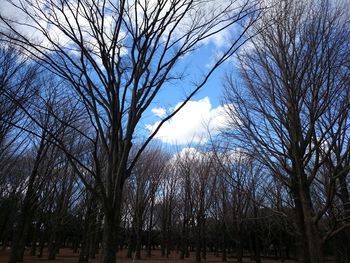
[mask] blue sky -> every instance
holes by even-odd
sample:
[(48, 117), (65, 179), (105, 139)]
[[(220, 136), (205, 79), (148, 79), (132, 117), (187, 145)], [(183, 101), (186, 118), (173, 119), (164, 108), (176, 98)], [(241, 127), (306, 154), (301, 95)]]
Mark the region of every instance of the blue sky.
[[(157, 140), (168, 145), (186, 145), (191, 142), (200, 143), (205, 143), (208, 139), (207, 128), (215, 134), (225, 121), (225, 105), (221, 105), (222, 91), (222, 81), (225, 72), (234, 68), (234, 61), (230, 59), (218, 69), (214, 73), (206, 84), (178, 114), (164, 125), (156, 137)], [(229, 47), (232, 43), (237, 27), (229, 27), (224, 30), (203, 40), (200, 46), (193, 52), (191, 52), (179, 60), (175, 70), (185, 71), (187, 77), (183, 80), (164, 85), (161, 89), (158, 95), (143, 116), (138, 128), (135, 138), (143, 138), (148, 136), (150, 132), (154, 129), (161, 118), (172, 112), (174, 108), (179, 105), (194, 88), (193, 82), (199, 82), (214, 63), (215, 59), (221, 51)], [(213, 8), (218, 12), (229, 3), (223, 0), (208, 1), (208, 6), (204, 5), (204, 10), (209, 16), (213, 12)], [(63, 35), (58, 28), (50, 26), (49, 30), (49, 34), (65, 46), (71, 43), (70, 39)], [(7, 4), (6, 8), (6, 14), (12, 18), (21, 20), (26, 16), (21, 16), (19, 12)], [(42, 35), (32, 28), (25, 27), (25, 34), (29, 34), (33, 38), (41, 39)], [(79, 15), (79, 25), (89, 31), (88, 20)], [(105, 18), (106, 33), (108, 31), (108, 25), (112, 26), (113, 22), (112, 16), (108, 15)], [(87, 43), (95, 43), (89, 34), (85, 35)], [(63, 21), (61, 25), (70, 28), (66, 24), (64, 17), (59, 13), (59, 19)], [(66, 12), (69, 22), (72, 15)], [(44, 41), (44, 37), (42, 46), (50, 45)], [(0, 4), (4, 5), (6, 1), (0, 0)], [(180, 36), (183, 29), (179, 28)], [(92, 44), (91, 48), (96, 47)]]
[[(190, 143), (204, 143), (208, 141), (207, 124), (213, 134), (217, 133), (218, 129), (225, 126), (225, 112), (222, 104), (223, 82), (223, 77), (226, 72), (234, 72), (235, 65), (233, 58), (225, 62), (211, 77), (209, 81), (175, 117), (164, 125), (156, 137), (157, 140), (169, 146), (180, 145), (186, 145)], [(171, 112), (173, 107), (185, 99), (186, 95), (184, 86), (188, 88), (193, 87), (191, 81), (201, 75), (201, 72), (205, 72), (214, 61), (216, 53), (225, 47), (214, 41), (202, 46), (193, 53), (187, 56), (180, 62), (181, 66), (186, 65), (187, 67), (188, 79), (177, 83), (177, 85), (166, 85), (149, 109), (145, 114), (140, 126), (141, 129), (146, 128), (145, 132), (148, 133), (163, 116), (164, 111)]]

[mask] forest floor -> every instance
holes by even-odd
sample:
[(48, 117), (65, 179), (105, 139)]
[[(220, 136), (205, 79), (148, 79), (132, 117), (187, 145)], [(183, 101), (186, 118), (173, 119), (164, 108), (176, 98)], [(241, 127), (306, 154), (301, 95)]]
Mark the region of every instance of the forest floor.
[[(45, 251), (43, 257), (41, 258), (34, 256), (25, 255), (24, 259), (24, 263), (32, 263), (36, 262), (41, 263), (77, 263), (79, 255), (78, 253), (73, 253), (71, 249), (61, 249), (59, 254), (57, 255), (56, 260), (52, 261), (47, 260), (47, 251)], [(175, 263), (191, 263), (195, 262), (194, 257), (194, 253), (192, 253), (192, 256), (183, 260), (179, 260), (179, 255), (175, 252), (171, 253), (168, 259), (161, 257), (159, 250), (154, 250), (150, 259), (144, 253), (141, 260), (135, 260), (135, 263), (166, 263), (170, 262)], [(117, 263), (131, 263), (134, 261), (131, 259), (126, 257), (126, 249), (117, 253)], [(221, 257), (217, 257), (212, 254), (214, 253), (208, 253), (206, 260), (202, 262), (211, 263), (216, 263), (222, 262)], [(0, 263), (6, 263), (8, 259), (9, 251), (0, 251)], [(282, 261), (280, 260), (264, 259), (263, 257), (262, 263), (277, 263)], [(290, 260), (285, 260), (284, 263), (295, 263), (298, 261)], [(98, 254), (97, 258), (88, 262), (92, 263), (98, 263)], [(237, 262), (236, 259), (228, 258), (229, 263)], [(253, 262), (249, 258), (245, 258), (244, 262), (248, 263)]]

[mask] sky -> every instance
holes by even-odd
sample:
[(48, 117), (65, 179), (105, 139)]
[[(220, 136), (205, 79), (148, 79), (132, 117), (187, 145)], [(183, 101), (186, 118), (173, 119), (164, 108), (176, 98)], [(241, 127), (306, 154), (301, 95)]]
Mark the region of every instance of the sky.
[[(207, 142), (209, 138), (208, 130), (213, 135), (217, 134), (220, 128), (225, 127), (226, 120), (225, 113), (225, 105), (222, 104), (222, 86), (223, 77), (226, 72), (232, 72), (235, 66), (234, 59), (229, 59), (224, 65), (213, 74), (207, 83), (187, 104), (181, 111), (170, 120), (165, 123), (154, 139), (168, 146), (184, 146), (190, 143), (199, 144), (203, 144)], [(174, 84), (166, 84), (161, 90), (158, 95), (145, 113), (138, 127), (141, 137), (147, 137), (155, 128), (160, 120), (179, 106), (193, 86), (193, 81), (201, 79), (203, 72), (207, 71), (214, 62), (216, 57), (222, 53), (220, 52), (229, 46), (232, 29), (222, 31), (205, 40), (201, 46), (189, 55), (184, 56), (179, 63), (187, 74), (186, 78)], [(6, 0), (0, 0), (0, 6), (6, 6), (6, 14), (14, 17), (19, 16), (18, 12), (13, 11), (13, 8), (6, 4)], [(60, 36), (62, 41), (69, 41), (64, 36)], [(212, 3), (226, 2), (223, 0), (217, 0)], [(82, 19), (81, 23), (85, 23)]]
[[(211, 77), (208, 82), (174, 117), (163, 125), (155, 137), (155, 139), (168, 146), (182, 147), (191, 144), (204, 144), (209, 141), (209, 136), (218, 134), (220, 129), (226, 127), (227, 123), (226, 106), (223, 102), (223, 89), (224, 75), (228, 73), (231, 74), (236, 74), (236, 68), (235, 57), (232, 57), (221, 66)], [(145, 114), (144, 118), (141, 125), (145, 127), (147, 132), (153, 131), (161, 119), (180, 105), (186, 96), (186, 94), (180, 85), (172, 87), (165, 87), (161, 92), (153, 104)], [(214, 60), (216, 53), (225, 47), (225, 38), (217, 37), (216, 39), (204, 45), (187, 58), (191, 61), (189, 76), (200, 74), (199, 72), (203, 71), (203, 64), (206, 69)], [(186, 80), (182, 84), (187, 85)]]

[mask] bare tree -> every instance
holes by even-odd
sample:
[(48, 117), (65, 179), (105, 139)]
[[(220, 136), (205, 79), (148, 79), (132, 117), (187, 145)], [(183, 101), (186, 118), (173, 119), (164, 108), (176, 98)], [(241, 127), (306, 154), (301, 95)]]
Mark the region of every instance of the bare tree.
[(18, 167), (22, 167), (25, 163), (22, 153), (26, 151), (28, 138), (22, 131), (15, 128), (16, 124), (20, 121), (22, 116), (19, 107), (8, 98), (9, 93), (17, 95), (25, 105), (29, 98), (32, 94), (33, 88), (37, 75), (36, 68), (32, 67), (19, 59), (17, 55), (21, 54), (12, 46), (5, 46), (0, 44), (0, 137), (0, 195), (3, 201), (1, 210), (3, 211), (0, 230), (0, 237), (2, 240), (5, 248), (7, 244), (6, 239), (9, 238), (9, 232), (7, 230), (13, 221), (11, 217), (15, 215), (16, 207), (18, 199), (18, 192), (21, 191), (23, 183), (21, 181), (26, 175), (20, 172)]
[(215, 199), (215, 208), (214, 212), (218, 213), (218, 218), (223, 231), (222, 250), (222, 262), (227, 261), (227, 252), (228, 244), (234, 242), (238, 262), (243, 262), (244, 248), (244, 239), (248, 239), (249, 243), (251, 259), (261, 263), (260, 244), (262, 239), (268, 240), (266, 236), (260, 237), (259, 229), (261, 224), (260, 216), (261, 210), (266, 210), (268, 214), (273, 215), (277, 212), (265, 202), (266, 197), (265, 190), (267, 178), (266, 178), (263, 165), (240, 149), (231, 149), (229, 145), (216, 142), (211, 145), (211, 153), (214, 165), (218, 178), (218, 187)]
[(171, 252), (172, 248), (172, 234), (173, 226), (174, 222), (173, 221), (174, 217), (173, 217), (176, 206), (176, 198), (179, 180), (179, 179), (176, 173), (172, 173), (171, 176), (168, 176), (167, 172), (171, 173), (171, 170), (175, 168), (171, 165), (167, 166), (167, 171), (163, 175), (161, 179), (159, 191), (159, 197), (161, 201), (159, 203), (160, 208), (159, 215), (160, 226), (161, 234), (161, 256), (168, 258)]
[[(230, 106), (230, 112), (233, 128), (226, 134), (236, 139), (237, 144), (269, 167), (273, 175), (288, 188), (293, 198), (295, 220), (303, 254), (300, 260), (304, 262), (324, 262), (323, 248), (329, 236), (342, 230), (346, 226), (342, 224), (329, 229), (329, 233), (323, 236), (322, 219), (333, 205), (335, 181), (343, 174), (332, 167), (332, 172), (324, 173), (329, 165), (329, 158), (334, 159), (333, 149), (339, 141), (333, 139), (332, 131), (337, 130), (341, 135), (345, 131), (337, 124), (349, 110), (349, 102), (347, 96), (349, 88), (347, 77), (348, 71), (346, 67), (349, 56), (348, 47), (349, 42), (348, 9), (343, 5), (334, 5), (328, 0), (323, 1), (285, 1), (279, 2), (267, 12), (256, 29), (261, 32), (251, 43), (251, 48), (240, 55), (240, 62), (242, 85), (238, 85), (232, 77), (228, 77), (226, 98)], [(319, 205), (312, 194), (324, 175), (326, 179), (319, 190), (325, 193)], [(344, 146), (341, 155), (345, 157), (349, 149)]]
[[(21, 53), (12, 45), (5, 46), (0, 43), (0, 103), (2, 106), (0, 112), (0, 150), (1, 148), (0, 160), (2, 159), (6, 152), (8, 152), (10, 145), (17, 141), (17, 137), (20, 130), (16, 130), (14, 124), (18, 123), (21, 119), (22, 116), (20, 110), (20, 106), (10, 99), (10, 96), (15, 94), (17, 99), (25, 106), (28, 102), (28, 101), (35, 92), (37, 87), (36, 84), (38, 77), (38, 66), (30, 65), (27, 59), (21, 57)], [(15, 130), (15, 131), (11, 135), (11, 130)]]
[(28, 102), (37, 89), (38, 71), (38, 67), (30, 64), (28, 60), (22, 59), (19, 51), (11, 45), (5, 46), (0, 43), (0, 103), (1, 107), (0, 112), (0, 184), (6, 184), (7, 177), (6, 174), (9, 174), (22, 152), (26, 150), (27, 143), (28, 139), (26, 134), (21, 130), (16, 127), (20, 121), (24, 125), (28, 125), (29, 123), (20, 109), (19, 105), (9, 98), (10, 96), (15, 95), (17, 99), (24, 106), (28, 105)]
[(187, 147), (177, 154), (174, 164), (176, 174), (179, 179), (181, 187), (180, 193), (182, 197), (180, 203), (183, 204), (181, 208), (182, 227), (181, 246), (181, 258), (189, 255), (188, 247), (189, 231), (191, 228), (193, 236), (193, 241), (195, 249), (195, 258), (196, 262), (201, 262), (202, 259), (206, 260), (207, 247), (206, 228), (207, 218), (215, 197), (213, 189), (217, 188), (217, 177), (213, 167), (213, 160), (210, 152), (201, 151), (199, 147), (195, 148)]
[(176, 173), (178, 173), (180, 178), (180, 184), (181, 188), (180, 193), (180, 204), (182, 204), (183, 211), (181, 212), (183, 218), (182, 223), (181, 238), (180, 242), (181, 250), (180, 258), (183, 259), (190, 256), (189, 249), (189, 244), (191, 224), (191, 220), (193, 217), (193, 203), (194, 201), (192, 197), (192, 181), (191, 179), (193, 159), (193, 155), (190, 154), (190, 151), (186, 151), (181, 156), (181, 154), (177, 156), (175, 165), (176, 169)]
[[(102, 164), (94, 151), (96, 172), (84, 166), (85, 172), (80, 174), (81, 178), (86, 184), (85, 175), (88, 171), (94, 179), (98, 195), (102, 202), (105, 215), (104, 221), (103, 248), (101, 262), (115, 262), (115, 254), (117, 227), (119, 225), (122, 189), (125, 181), (130, 175), (131, 171), (140, 155), (165, 121), (177, 113), (207, 81), (214, 71), (235, 52), (244, 41), (243, 36), (255, 19), (259, 11), (258, 1), (224, 1), (219, 5), (214, 1), (182, 0), (162, 1), (132, 1), (124, 0), (116, 3), (112, 1), (61, 1), (57, 0), (45, 1), (20, 0), (10, 2), (11, 6), (26, 19), (15, 20), (1, 12), (2, 29), (1, 34), (6, 41), (10, 41), (23, 48), (25, 52), (49, 69), (70, 82), (74, 92), (80, 99), (89, 115), (94, 132), (89, 135), (91, 143), (97, 143), (106, 157), (107, 165)], [(162, 120), (140, 147), (138, 152), (131, 160), (130, 152), (138, 125), (144, 113), (167, 82), (181, 80), (184, 74), (176, 74), (177, 65), (182, 57), (196, 49), (203, 41), (224, 30), (228, 30), (238, 24), (243, 25), (227, 48), (196, 84), (192, 87), (182, 105)], [(32, 33), (38, 41), (28, 36), (25, 31)]]
[[(19, 207), (19, 212), (11, 247), (11, 254), (8, 262), (23, 261), (23, 256), (28, 233), (28, 230), (35, 212), (39, 205), (40, 194), (43, 188), (48, 182), (49, 178), (54, 179), (54, 171), (56, 167), (62, 165), (58, 147), (52, 143), (52, 136), (58, 137), (68, 136), (67, 127), (57, 120), (52, 113), (59, 114), (63, 117), (64, 114), (58, 113), (58, 109), (64, 111), (63, 104), (68, 108), (68, 102), (62, 99), (58, 102), (57, 94), (54, 89), (48, 93), (46, 98), (39, 99), (32, 96), (31, 101), (31, 110), (27, 109), (40, 125), (36, 126), (32, 121), (29, 129), (28, 125), (11, 123), (11, 125), (15, 125), (23, 130), (28, 130), (30, 134), (29, 138), (33, 138), (31, 147), (33, 158), (32, 164), (28, 166), (30, 172), (25, 179), (24, 197)], [(55, 85), (48, 79), (53, 76), (41, 76), (42, 82), (37, 81), (37, 85), (41, 84), (42, 87), (48, 84), (51, 88)], [(72, 112), (66, 112), (69, 117), (74, 116), (74, 111), (71, 107)], [(18, 98), (11, 97), (18, 107)], [(68, 118), (62, 118), (68, 123)], [(57, 88), (63, 88), (59, 84)], [(64, 190), (62, 193), (65, 194)]]
[(127, 189), (129, 197), (128, 199), (129, 203), (128, 205), (131, 206), (133, 215), (132, 218), (132, 226), (128, 248), (128, 256), (131, 257), (134, 250), (136, 254), (135, 259), (141, 259), (141, 251), (143, 236), (143, 230), (145, 227), (147, 212), (150, 211), (149, 220), (149, 236), (153, 226), (152, 225), (154, 203), (161, 179), (164, 175), (164, 172), (167, 164), (168, 158), (161, 149), (154, 148), (150, 148), (144, 151), (134, 169), (127, 183), (126, 191)]

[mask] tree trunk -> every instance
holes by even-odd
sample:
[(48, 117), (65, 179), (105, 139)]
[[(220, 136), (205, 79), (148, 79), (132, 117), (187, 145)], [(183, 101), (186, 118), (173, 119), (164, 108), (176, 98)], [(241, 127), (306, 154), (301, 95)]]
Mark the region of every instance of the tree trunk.
[(103, 229), (102, 251), (100, 261), (102, 263), (115, 263), (116, 261), (116, 229), (116, 222), (115, 217), (114, 215), (115, 211), (110, 211), (105, 214)]
[(295, 205), (296, 225), (298, 229), (298, 235), (296, 236), (297, 240), (296, 244), (297, 254), (298, 261), (302, 263), (306, 263), (310, 262), (307, 242), (305, 234), (304, 223), (304, 217), (302, 208), (300, 200), (297, 193), (293, 193), (293, 196)]
[(136, 252), (135, 258), (139, 260), (140, 258), (141, 260), (141, 255), (142, 237), (142, 212), (140, 211), (139, 210), (137, 214), (136, 227), (136, 247), (135, 254)]
[[(92, 237), (90, 238), (89, 247), (89, 256), (91, 259), (95, 259), (96, 257), (96, 252), (98, 253), (99, 234), (100, 229), (99, 228), (99, 220), (96, 218), (97, 216), (93, 214), (91, 219), (92, 221), (91, 225)], [(97, 210), (97, 206), (95, 202), (94, 201), (93, 211), (95, 211)]]
[(222, 233), (223, 237), (222, 242), (222, 262), (227, 262), (227, 238), (226, 227), (225, 222), (223, 222), (222, 231), (223, 231)]
[(37, 257), (40, 258), (43, 256), (43, 251), (45, 243), (45, 231), (43, 230), (44, 231), (40, 231), (40, 235), (39, 248), (39, 253)]
[(261, 257), (260, 255), (261, 251), (260, 246), (260, 242), (259, 240), (257, 231), (255, 229), (254, 234), (254, 245), (255, 261), (257, 263), (261, 263)]
[(28, 209), (24, 209), (19, 217), (16, 228), (15, 227), (14, 237), (12, 241), (11, 247), (11, 251), (10, 256), (8, 262), (10, 263), (23, 262), (24, 251), (25, 245), (25, 240), (26, 240), (29, 227), (29, 222), (30, 217)]
[(142, 259), (141, 258), (141, 246), (142, 246), (141, 242), (141, 238), (139, 236), (136, 240), (136, 245), (135, 254), (136, 252), (135, 258), (138, 260)]
[(305, 234), (307, 241), (309, 255), (310, 263), (324, 263), (324, 258), (322, 246), (322, 242), (317, 227), (313, 221), (314, 214), (311, 202), (311, 198), (308, 192), (304, 187), (300, 194), (301, 196), (301, 201), (304, 218), (304, 224)]
[(167, 224), (168, 220), (167, 219), (167, 204), (164, 204), (165, 207), (163, 207), (162, 216), (162, 231), (161, 229), (162, 235), (161, 252), (161, 256), (164, 257), (165, 257), (166, 251), (166, 247), (168, 231)]
[(127, 257), (131, 259), (132, 258), (132, 254), (135, 250), (135, 242), (136, 244), (135, 237), (136, 233), (135, 228), (135, 219), (132, 224), (131, 232), (130, 232), (128, 244)]
[(155, 196), (153, 193), (152, 196), (150, 211), (150, 217), (148, 229), (147, 244), (147, 257), (151, 257), (151, 247), (152, 235), (153, 217)]
[(6, 217), (3, 219), (3, 223), (1, 227), (0, 228), (0, 236), (1, 240), (3, 243), (3, 250), (7, 249), (6, 248), (7, 235), (8, 237), (7, 233), (8, 229), (12, 229), (13, 228), (9, 227), (9, 221), (11, 213), (12, 208), (8, 210), (7, 209), (8, 213), (4, 213), (6, 214), (2, 215)]
[(205, 216), (202, 220), (202, 225), (201, 230), (202, 232), (201, 241), (202, 258), (205, 262), (206, 260), (206, 255), (207, 251), (206, 249), (207, 245), (206, 236), (206, 221)]
[(196, 245), (195, 258), (195, 262), (201, 262), (201, 218), (199, 215), (197, 218), (197, 226), (196, 233), (197, 231), (196, 240)]
[(168, 259), (171, 252), (171, 228), (172, 224), (171, 219), (171, 202), (168, 203), (170, 203), (168, 207), (167, 214), (167, 220), (166, 237), (166, 256)]
[(92, 203), (92, 199), (90, 196), (90, 200), (87, 203), (87, 210), (85, 216), (84, 228), (83, 229), (82, 244), (78, 262), (81, 263), (85, 262), (83, 261), (88, 261), (88, 257), (89, 255), (88, 250), (89, 238), (88, 236), (91, 229), (90, 225), (91, 209)]
[(12, 241), (11, 248), (11, 253), (9, 259), (9, 263), (23, 262), (23, 257), (25, 248), (25, 244), (28, 232), (29, 226), (31, 222), (32, 216), (34, 212), (34, 204), (36, 200), (35, 196), (35, 192), (34, 185), (38, 171), (45, 144), (43, 138), (39, 146), (35, 159), (33, 168), (30, 175), (26, 193), (24, 199), (18, 219), (17, 225), (15, 228), (14, 237)]
[(313, 221), (314, 213), (311, 201), (310, 193), (305, 181), (305, 177), (300, 176), (298, 185), (292, 189), (293, 193), (294, 200), (298, 226), (300, 234), (299, 239), (299, 245), (302, 251), (303, 258), (298, 259), (304, 263), (324, 263), (324, 258), (321, 239), (316, 225)]
[(237, 262), (241, 263), (242, 261), (243, 263), (243, 245), (242, 247), (243, 240), (242, 225), (241, 223), (237, 223), (238, 229), (237, 247)]
[(258, 231), (258, 208), (254, 203), (254, 228), (253, 232), (254, 244), (254, 248), (255, 262), (257, 263), (261, 263), (261, 258), (260, 254), (261, 252), (260, 245), (260, 241), (259, 239), (257, 229)]
[(49, 251), (48, 260), (54, 260), (56, 259), (56, 255), (57, 249), (56, 250), (57, 244), (57, 237), (58, 231), (57, 229), (58, 227), (55, 223), (55, 225), (51, 227), (54, 229), (52, 229), (49, 241), (48, 249)]
[[(340, 191), (340, 197), (343, 204), (344, 214), (345, 219), (346, 217), (346, 223), (350, 223), (350, 196), (348, 188), (347, 178), (348, 174), (346, 173), (342, 173), (338, 178), (339, 187)], [(345, 233), (345, 248), (341, 252), (343, 255), (345, 262), (350, 260), (350, 242), (347, 241), (350, 241), (350, 229), (348, 228), (344, 231)]]
[(36, 223), (35, 228), (32, 239), (31, 250), (30, 254), (31, 256), (35, 256), (36, 254), (36, 250), (37, 246), (36, 245), (38, 238), (39, 232), (40, 234), (40, 229), (41, 223), (40, 218)]
[(184, 217), (182, 228), (181, 241), (181, 246), (180, 259), (184, 259), (186, 255), (188, 252), (188, 232), (187, 221), (188, 221), (186, 217)]

